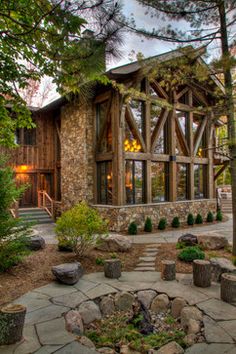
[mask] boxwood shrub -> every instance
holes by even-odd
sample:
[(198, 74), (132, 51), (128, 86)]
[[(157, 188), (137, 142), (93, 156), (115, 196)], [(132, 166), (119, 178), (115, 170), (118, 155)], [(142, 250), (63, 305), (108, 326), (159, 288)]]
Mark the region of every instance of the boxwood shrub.
[(197, 246), (190, 246), (185, 248), (178, 254), (178, 258), (183, 261), (187, 262), (191, 262), (196, 259), (205, 259), (205, 253)]

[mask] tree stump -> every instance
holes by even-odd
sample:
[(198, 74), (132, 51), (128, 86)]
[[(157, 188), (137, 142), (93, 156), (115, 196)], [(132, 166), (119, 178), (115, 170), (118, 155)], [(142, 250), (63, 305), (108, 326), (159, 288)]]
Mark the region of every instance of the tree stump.
[(115, 279), (119, 278), (121, 275), (121, 261), (118, 259), (108, 259), (110, 260), (105, 260), (104, 265), (104, 273), (105, 277)]
[(173, 261), (165, 260), (160, 263), (162, 263), (162, 267), (161, 278), (164, 280), (168, 281), (175, 280), (176, 276), (175, 262)]
[(193, 263), (193, 281), (194, 285), (200, 287), (205, 288), (211, 286), (211, 264), (209, 261), (201, 260), (194, 260)]
[(22, 305), (16, 304), (11, 304), (4, 307), (0, 310), (0, 345), (6, 345), (13, 344), (21, 340), (23, 331), (25, 317), (26, 311), (26, 307)]
[(221, 276), (221, 299), (226, 302), (231, 303), (236, 303), (236, 275), (231, 274), (227, 273), (223, 273)]

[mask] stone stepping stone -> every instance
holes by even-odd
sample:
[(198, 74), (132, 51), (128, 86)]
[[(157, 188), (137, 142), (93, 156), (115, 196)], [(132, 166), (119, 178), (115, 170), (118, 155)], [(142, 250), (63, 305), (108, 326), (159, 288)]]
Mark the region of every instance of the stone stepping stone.
[(138, 271), (155, 271), (155, 267), (145, 266), (147, 267), (137, 267), (133, 270)]
[(145, 266), (155, 266), (155, 263), (153, 262), (140, 262), (142, 263), (138, 263), (137, 266), (142, 266), (140, 267)]
[(150, 262), (154, 262), (156, 258), (157, 257), (147, 256), (149, 257), (142, 256), (140, 258), (139, 256), (139, 261)]

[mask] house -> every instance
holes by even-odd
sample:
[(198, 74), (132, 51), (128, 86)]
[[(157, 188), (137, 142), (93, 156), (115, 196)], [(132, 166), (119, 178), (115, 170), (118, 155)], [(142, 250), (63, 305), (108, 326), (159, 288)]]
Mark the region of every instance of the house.
[(48, 196), (65, 210), (83, 199), (99, 210), (102, 215), (109, 220), (111, 230), (117, 231), (126, 230), (130, 221), (135, 220), (142, 226), (146, 217), (150, 216), (155, 222), (164, 216), (170, 222), (175, 215), (184, 221), (189, 212), (196, 214), (200, 211), (205, 218), (208, 211), (216, 211), (214, 179), (214, 163), (223, 163), (214, 160), (215, 129), (219, 121), (211, 107), (215, 105), (215, 89), (223, 91), (222, 85), (198, 55), (192, 56), (189, 65), (197, 61), (199, 67), (209, 71), (209, 80), (205, 83), (194, 79), (186, 84), (178, 85), (177, 89), (166, 89), (165, 84), (166, 77), (149, 79), (150, 70), (157, 65), (166, 65), (186, 55), (186, 51), (176, 50), (144, 61), (131, 63), (108, 71), (107, 75), (113, 82), (108, 85), (97, 84), (92, 97), (84, 99), (79, 98), (68, 101), (64, 98), (60, 98), (32, 114), (37, 125), (36, 129), (19, 131), (17, 137), (20, 146), (12, 152), (11, 162), (15, 169), (17, 180), (32, 184), (21, 201), (21, 206), (45, 206)]

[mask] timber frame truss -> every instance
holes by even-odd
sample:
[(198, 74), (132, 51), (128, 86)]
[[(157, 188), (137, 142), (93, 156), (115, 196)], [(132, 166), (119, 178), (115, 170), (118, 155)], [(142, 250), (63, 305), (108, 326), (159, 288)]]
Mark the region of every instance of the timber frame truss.
[[(95, 101), (95, 105), (108, 100), (106, 118), (102, 127), (101, 127), (99, 136), (94, 138), (96, 147), (95, 162), (95, 175), (96, 177), (96, 163), (104, 161), (112, 161), (112, 204), (117, 206), (126, 204), (125, 189), (125, 160), (145, 161), (145, 167), (144, 171), (145, 175), (145, 204), (152, 203), (151, 178), (151, 162), (166, 162), (168, 166), (168, 201), (173, 202), (177, 201), (177, 188), (176, 184), (177, 174), (177, 163), (187, 164), (187, 179), (188, 183), (187, 200), (194, 200), (194, 164), (204, 165), (204, 179), (205, 197), (209, 199), (213, 198), (214, 194), (213, 156), (214, 122), (212, 114), (205, 108), (210, 105), (205, 94), (193, 85), (188, 85), (177, 92), (175, 91), (168, 93), (155, 79), (151, 83), (145, 78), (142, 87), (144, 87), (145, 99), (142, 94), (138, 100), (143, 103), (144, 128), (142, 134), (135, 119), (129, 104), (119, 92), (112, 89), (98, 96)], [(128, 126), (133, 135), (137, 140), (140, 145), (140, 151), (136, 152), (129, 151), (125, 151), (124, 146), (126, 124)], [(106, 131), (108, 124), (111, 124), (112, 138), (112, 146), (111, 151), (99, 152), (99, 147)], [(168, 102), (170, 105), (161, 105), (160, 114), (157, 120), (156, 124), (151, 133), (151, 104), (159, 105), (163, 102)], [(165, 148), (164, 153), (155, 153), (155, 147), (160, 138), (161, 134), (165, 134)], [(176, 111), (183, 112), (187, 112), (186, 131), (184, 131), (178, 118)], [(203, 108), (202, 112), (196, 109), (193, 104), (193, 99), (197, 100)], [(197, 127), (194, 132), (193, 126), (196, 113), (199, 119)], [(204, 136), (204, 148), (202, 154), (199, 154), (199, 147)], [(181, 149), (181, 153), (176, 152), (177, 141)], [(188, 104), (182, 103), (185, 95)], [(97, 183), (95, 177), (95, 192), (97, 191)], [(150, 90), (152, 87), (152, 93), (150, 96)]]

